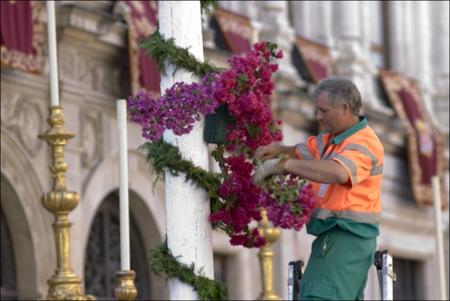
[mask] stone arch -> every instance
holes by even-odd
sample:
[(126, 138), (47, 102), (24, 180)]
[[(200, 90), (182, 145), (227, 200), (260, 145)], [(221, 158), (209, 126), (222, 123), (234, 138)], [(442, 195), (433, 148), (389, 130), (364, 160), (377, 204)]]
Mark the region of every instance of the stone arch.
[[(162, 241), (165, 231), (165, 224), (164, 189), (163, 184), (159, 182), (155, 187), (154, 192), (152, 192), (152, 187), (154, 178), (150, 173), (148, 165), (142, 155), (135, 150), (129, 150), (128, 156), (129, 174), (129, 202), (130, 211), (136, 223), (143, 241), (142, 242), (146, 250), (154, 249)], [(117, 150), (105, 159), (95, 170), (84, 187), (81, 200), (81, 207), (84, 225), (82, 238), (83, 244), (83, 264), (85, 260), (85, 252), (88, 242), (90, 228), (99, 207), (108, 195), (119, 189), (119, 158)], [(152, 285), (151, 290), (153, 295), (152, 298), (161, 299), (165, 299), (167, 288), (165, 288), (164, 280), (159, 277), (152, 277)]]
[(38, 176), (25, 151), (2, 127), (1, 132), (1, 206), (9, 227), (14, 251), (17, 282), (17, 293), (19, 299), (34, 299), (46, 296), (48, 289), (46, 281), (51, 277), (52, 270), (56, 267), (56, 255), (53, 236), (51, 229), (52, 216), (41, 204), (40, 200), (44, 191), (38, 180)]

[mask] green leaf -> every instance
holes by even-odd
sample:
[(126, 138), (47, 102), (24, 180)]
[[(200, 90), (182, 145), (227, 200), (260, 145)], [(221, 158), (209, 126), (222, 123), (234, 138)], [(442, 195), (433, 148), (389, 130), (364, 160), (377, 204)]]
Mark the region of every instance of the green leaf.
[(268, 48), (272, 55), (273, 56), (275, 56), (275, 51), (278, 47), (279, 46), (275, 43), (266, 41), (267, 48)]
[(250, 137), (253, 139), (257, 138), (260, 132), (260, 128), (255, 126), (251, 124), (248, 124), (247, 126), (247, 130)]
[(237, 84), (237, 92), (239, 93), (247, 87), (247, 84), (248, 80), (247, 76), (243, 74), (239, 74), (236, 78)]

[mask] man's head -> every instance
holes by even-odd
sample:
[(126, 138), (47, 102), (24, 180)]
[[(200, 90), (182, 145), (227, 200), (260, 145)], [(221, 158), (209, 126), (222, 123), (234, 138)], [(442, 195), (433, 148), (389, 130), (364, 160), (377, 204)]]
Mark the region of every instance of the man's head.
[(316, 119), (322, 124), (324, 128), (332, 134), (337, 135), (345, 131), (357, 122), (361, 105), (361, 96), (356, 86), (349, 80), (337, 77), (330, 77), (320, 81), (314, 92), (314, 99), (316, 106)]

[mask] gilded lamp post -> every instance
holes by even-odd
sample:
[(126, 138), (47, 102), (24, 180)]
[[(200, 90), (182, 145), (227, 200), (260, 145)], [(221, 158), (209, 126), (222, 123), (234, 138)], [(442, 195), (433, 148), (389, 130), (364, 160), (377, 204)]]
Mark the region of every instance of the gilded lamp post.
[(84, 295), (81, 286), (81, 280), (75, 274), (72, 269), (70, 261), (70, 228), (71, 224), (68, 220), (68, 216), (71, 211), (76, 208), (79, 201), (79, 194), (73, 191), (67, 191), (65, 174), (68, 168), (67, 164), (64, 160), (64, 147), (70, 139), (75, 135), (63, 128), (64, 119), (63, 121), (62, 109), (59, 105), (50, 107), (50, 116), (47, 120), (51, 128), (39, 137), (43, 139), (48, 143), (51, 149), (51, 154), (52, 162), (50, 166), (53, 182), (51, 191), (43, 195), (41, 200), (45, 208), (55, 216), (55, 222), (52, 224), (54, 232), (56, 246), (57, 264), (57, 268), (54, 275), (48, 280), (49, 288), (47, 299), (52, 300), (94, 300), (95, 298), (89, 295)]
[(260, 248), (258, 255), (260, 262), (261, 273), (262, 287), (262, 292), (259, 298), (261, 300), (282, 300), (276, 293), (273, 288), (273, 252), (271, 246), (279, 237), (280, 233), (280, 229), (272, 227), (268, 221), (266, 209), (265, 211), (264, 207), (261, 212), (262, 219), (258, 228), (261, 234), (266, 240), (266, 244)]
[[(75, 135), (63, 128), (64, 122), (62, 108), (59, 103), (59, 99), (56, 28), (55, 11), (55, 1), (47, 1), (47, 21), (50, 85), (50, 93), (51, 97), (48, 122), (51, 128), (39, 137), (50, 145), (52, 162), (50, 166), (53, 181), (52, 190), (42, 196), (42, 202), (45, 208), (55, 216), (53, 227), (56, 246), (57, 268), (52, 278), (48, 280), (49, 288), (47, 300), (96, 300), (93, 295), (84, 295), (81, 285), (81, 279), (74, 274), (70, 262), (70, 230), (71, 224), (68, 220), (68, 215), (79, 203), (79, 196), (77, 192), (67, 190), (65, 174), (68, 168), (67, 164), (64, 160), (64, 147)], [(133, 271), (119, 271), (116, 275), (116, 281), (115, 296), (121, 300), (134, 300), (137, 291), (134, 285), (135, 275)]]

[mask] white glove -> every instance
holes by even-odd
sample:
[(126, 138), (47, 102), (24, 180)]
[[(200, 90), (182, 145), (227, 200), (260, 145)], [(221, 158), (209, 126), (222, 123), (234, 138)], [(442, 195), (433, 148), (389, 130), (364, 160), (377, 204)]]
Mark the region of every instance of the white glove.
[(253, 179), (255, 183), (257, 183), (268, 176), (275, 174), (278, 174), (283, 172), (283, 165), (282, 159), (278, 158), (274, 159), (272, 159), (264, 161), (260, 166), (258, 166), (253, 175)]

